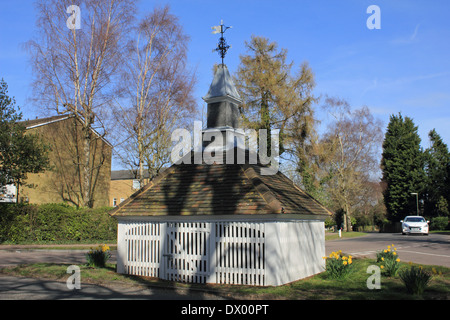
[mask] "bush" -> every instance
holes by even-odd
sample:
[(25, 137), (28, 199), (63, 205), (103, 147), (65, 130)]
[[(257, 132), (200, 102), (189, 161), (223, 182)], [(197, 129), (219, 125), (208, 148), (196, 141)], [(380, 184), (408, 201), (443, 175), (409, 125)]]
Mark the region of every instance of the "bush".
[(415, 295), (422, 295), (426, 287), (430, 281), (432, 277), (430, 273), (423, 269), (422, 266), (418, 267), (418, 268), (414, 266), (409, 269), (404, 269), (399, 272), (399, 276), (405, 285), (408, 292)]
[(115, 240), (117, 231), (117, 222), (115, 218), (111, 217), (107, 212), (112, 208), (80, 209), (63, 204), (28, 205), (24, 204), (0, 205), (0, 242), (23, 243), (58, 241), (68, 241)]
[(328, 257), (323, 257), (326, 261), (326, 272), (330, 278), (335, 279), (343, 279), (347, 277), (351, 273), (352, 269), (352, 256), (342, 256), (341, 250), (336, 252), (332, 252)]
[(383, 275), (384, 274), (389, 277), (392, 277), (396, 275), (399, 269), (400, 265), (400, 260), (397, 254), (396, 249), (393, 244), (392, 245), (381, 251), (376, 254), (377, 259), (377, 263), (381, 263), (380, 267), (383, 271)]
[(431, 223), (430, 226), (431, 230), (446, 230), (448, 226), (449, 217), (435, 217), (431, 219)]
[(88, 266), (93, 267), (105, 267), (107, 261), (110, 259), (111, 255), (109, 250), (110, 250), (109, 246), (105, 245), (100, 246), (96, 249), (95, 250), (91, 248), (91, 250), (86, 254), (87, 264)]

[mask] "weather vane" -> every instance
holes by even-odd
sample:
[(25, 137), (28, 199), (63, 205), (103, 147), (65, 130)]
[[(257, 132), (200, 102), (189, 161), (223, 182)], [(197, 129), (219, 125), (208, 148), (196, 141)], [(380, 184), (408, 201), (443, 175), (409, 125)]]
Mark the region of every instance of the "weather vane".
[(223, 20), (221, 20), (221, 25), (211, 27), (213, 31), (212, 30), (212, 34), (216, 34), (221, 33), (221, 36), (219, 40), (218, 46), (217, 48), (213, 50), (218, 52), (222, 60), (222, 66), (224, 63), (224, 58), (227, 52), (230, 47), (231, 46), (227, 45), (226, 40), (223, 36), (226, 30), (232, 28), (231, 26), (227, 27), (223, 24)]

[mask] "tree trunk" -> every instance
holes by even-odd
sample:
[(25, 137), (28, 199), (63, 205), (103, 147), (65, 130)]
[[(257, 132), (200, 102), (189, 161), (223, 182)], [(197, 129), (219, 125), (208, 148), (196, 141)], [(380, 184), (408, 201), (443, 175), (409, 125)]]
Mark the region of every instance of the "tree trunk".
[(93, 201), (91, 191), (91, 181), (90, 158), (90, 139), (89, 128), (83, 128), (84, 133), (83, 142), (84, 161), (83, 166), (84, 177), (83, 182), (83, 206), (91, 208), (93, 207)]

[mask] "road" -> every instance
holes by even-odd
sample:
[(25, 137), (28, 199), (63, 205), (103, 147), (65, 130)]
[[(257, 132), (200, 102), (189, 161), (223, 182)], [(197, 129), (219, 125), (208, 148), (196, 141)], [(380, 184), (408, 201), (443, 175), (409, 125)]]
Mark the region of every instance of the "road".
[(370, 233), (366, 236), (355, 238), (341, 239), (330, 241), (326, 241), (326, 254), (328, 255), (334, 251), (340, 250), (355, 257), (370, 257), (375, 258), (376, 252), (387, 248), (388, 245), (394, 244), (400, 259), (405, 262), (410, 262), (428, 265), (438, 265), (450, 268), (450, 236), (442, 234), (431, 234), (427, 236), (417, 235), (407, 235), (383, 233)]
[[(222, 300), (228, 298), (219, 294), (197, 290), (178, 288), (158, 288), (141, 285), (136, 284), (132, 286), (124, 284), (108, 284), (103, 286), (84, 283), (81, 275), (81, 289), (69, 289), (65, 281), (56, 281), (8, 276), (0, 274), (0, 300), (116, 300), (142, 299), (149, 300)], [(86, 250), (54, 250), (22, 249), (16, 247), (12, 249), (0, 249), (0, 268), (17, 265), (42, 262), (81, 265), (86, 263)], [(111, 263), (116, 260), (116, 252), (112, 251)]]
[(137, 300), (143, 299), (148, 300), (221, 300), (225, 299), (224, 297), (211, 293), (186, 289), (176, 289), (152, 288), (144, 286), (120, 284), (110, 285), (105, 286), (81, 283), (80, 289), (69, 289), (65, 282), (29, 278), (15, 277), (0, 275), (0, 300), (130, 300), (128, 299)]

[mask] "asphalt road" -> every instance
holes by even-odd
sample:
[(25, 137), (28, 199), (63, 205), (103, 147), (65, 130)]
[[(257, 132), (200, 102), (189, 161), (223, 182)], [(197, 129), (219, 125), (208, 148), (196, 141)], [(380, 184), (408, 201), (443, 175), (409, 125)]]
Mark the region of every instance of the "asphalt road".
[(341, 239), (330, 241), (326, 241), (326, 254), (328, 255), (334, 251), (340, 250), (355, 257), (368, 257), (375, 258), (377, 252), (387, 248), (388, 245), (394, 244), (400, 259), (404, 262), (410, 262), (428, 265), (436, 265), (450, 267), (450, 235), (440, 234), (429, 234), (428, 236), (418, 235), (403, 235), (399, 233), (392, 234), (386, 233), (370, 233), (366, 236), (355, 238)]
[[(124, 284), (108, 284), (103, 286), (84, 283), (81, 275), (81, 289), (69, 289), (66, 282), (27, 278), (6, 276), (0, 274), (0, 300), (132, 300), (138, 300), (142, 299), (149, 300), (222, 300), (230, 298), (211, 292), (206, 292), (197, 290), (178, 288), (156, 288), (137, 284), (132, 286)], [(0, 268), (17, 265), (42, 262), (78, 265), (85, 264), (86, 260), (85, 255), (87, 250), (59, 250), (21, 249), (18, 247), (7, 247), (0, 250)], [(116, 261), (116, 252), (112, 251), (112, 256), (110, 261)]]
[(110, 285), (104, 286), (81, 283), (80, 289), (69, 289), (65, 282), (38, 279), (13, 277), (0, 275), (0, 300), (131, 300), (222, 300), (225, 298), (212, 293), (197, 291), (186, 289), (175, 289), (153, 288), (136, 285)]

